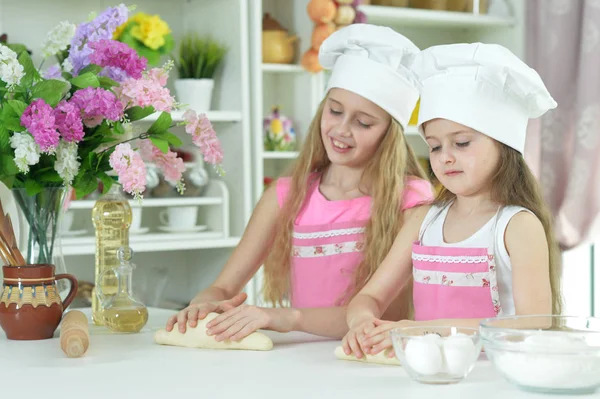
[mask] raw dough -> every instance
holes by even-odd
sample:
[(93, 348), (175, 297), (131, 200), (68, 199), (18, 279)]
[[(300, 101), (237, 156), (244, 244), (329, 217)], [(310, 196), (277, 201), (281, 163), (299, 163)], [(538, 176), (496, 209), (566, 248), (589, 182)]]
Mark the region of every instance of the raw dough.
[(367, 355), (360, 359), (356, 358), (353, 354), (349, 355), (346, 355), (343, 350), (342, 346), (338, 346), (335, 350), (335, 355), (338, 359), (351, 361), (355, 361), (359, 362), (380, 364), (387, 365), (400, 365), (399, 360), (395, 357), (391, 358), (387, 357), (387, 351), (383, 351), (375, 355)]
[(209, 313), (204, 320), (199, 320), (196, 328), (187, 327), (184, 334), (179, 332), (177, 322), (173, 327), (172, 331), (168, 332), (164, 329), (159, 330), (154, 334), (154, 339), (157, 344), (197, 348), (212, 349), (229, 349), (252, 350), (262, 351), (271, 350), (273, 346), (272, 340), (264, 334), (257, 332), (251, 334), (239, 341), (234, 341), (228, 340), (217, 342), (214, 337), (206, 334), (206, 324), (219, 315), (216, 313)]

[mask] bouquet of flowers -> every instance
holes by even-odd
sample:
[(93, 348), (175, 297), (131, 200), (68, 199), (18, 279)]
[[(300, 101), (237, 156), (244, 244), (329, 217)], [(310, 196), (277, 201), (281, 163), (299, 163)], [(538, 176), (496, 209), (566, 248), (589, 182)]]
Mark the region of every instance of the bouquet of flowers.
[[(128, 21), (129, 8), (121, 4), (107, 9), (92, 19), (78, 25), (62, 22), (50, 32), (43, 44), (43, 55), (46, 59), (63, 52), (68, 54), (62, 63), (52, 66), (42, 73), (36, 68), (26, 50), (18, 53), (0, 44), (0, 180), (10, 188), (25, 188), (29, 197), (36, 194), (46, 187), (74, 187), (77, 198), (81, 198), (97, 189), (99, 182), (103, 182), (103, 191), (107, 192), (116, 180), (129, 193), (140, 199), (146, 184), (146, 162), (150, 162), (162, 169), (166, 180), (176, 184), (183, 193), (182, 174), (185, 168), (183, 162), (169, 147), (182, 145), (180, 139), (168, 130), (175, 126), (170, 113), (179, 106), (166, 87), (171, 62), (160, 68), (147, 69), (147, 59), (141, 56), (127, 44), (113, 39), (117, 29)], [(203, 154), (205, 161), (214, 165), (221, 174), (222, 149), (210, 121), (192, 110), (187, 110), (181, 123)], [(132, 130), (130, 124), (156, 112), (160, 112), (160, 116), (145, 132), (133, 137), (128, 137)]]
[(170, 53), (174, 46), (174, 42), (169, 25), (157, 15), (149, 15), (142, 12), (138, 12), (117, 28), (114, 34), (114, 39), (127, 44), (138, 52), (138, 54), (147, 59), (149, 65), (157, 65), (161, 56)]

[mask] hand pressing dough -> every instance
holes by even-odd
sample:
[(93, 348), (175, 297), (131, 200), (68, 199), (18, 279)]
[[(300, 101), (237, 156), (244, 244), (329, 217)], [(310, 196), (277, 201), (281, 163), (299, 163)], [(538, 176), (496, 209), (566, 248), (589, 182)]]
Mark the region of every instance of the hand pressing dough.
[(216, 341), (214, 336), (207, 335), (206, 330), (206, 324), (219, 315), (216, 313), (211, 313), (206, 316), (204, 320), (198, 320), (198, 325), (194, 328), (187, 326), (184, 334), (179, 332), (177, 322), (169, 333), (164, 329), (157, 331), (154, 336), (156, 344), (197, 348), (212, 349), (228, 349), (251, 350), (264, 351), (273, 349), (273, 342), (269, 337), (259, 332), (255, 332), (237, 342), (229, 340), (221, 341)]
[(335, 355), (338, 359), (350, 361), (388, 365), (400, 365), (399, 361), (396, 357), (390, 358), (387, 355), (388, 351), (383, 351), (375, 355), (367, 355), (362, 358), (356, 358), (354, 354), (346, 355), (343, 350), (342, 346), (338, 346), (335, 350)]

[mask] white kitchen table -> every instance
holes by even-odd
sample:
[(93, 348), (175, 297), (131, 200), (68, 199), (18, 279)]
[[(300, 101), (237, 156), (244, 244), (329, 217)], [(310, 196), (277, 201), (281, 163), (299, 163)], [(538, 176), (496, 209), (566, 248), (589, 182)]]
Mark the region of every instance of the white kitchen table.
[[(504, 380), (487, 359), (480, 360), (468, 378), (455, 385), (424, 385), (412, 381), (400, 366), (387, 366), (337, 360), (333, 353), (339, 342), (301, 333), (286, 334), (266, 332), (274, 341), (274, 349), (264, 352), (227, 350), (209, 350), (156, 345), (153, 341), (153, 333), (164, 324), (173, 311), (150, 308), (148, 324), (138, 334), (116, 334), (90, 323), (91, 344), (83, 358), (67, 358), (61, 350), (58, 329), (53, 339), (36, 341), (11, 341), (0, 337), (0, 398), (86, 399), (90, 398), (197, 398), (201, 399), (230, 398), (241, 399), (264, 398), (419, 398), (455, 399), (476, 398), (480, 399), (501, 398), (556, 398), (560, 397), (522, 392)], [(82, 309), (89, 317), (90, 309)]]

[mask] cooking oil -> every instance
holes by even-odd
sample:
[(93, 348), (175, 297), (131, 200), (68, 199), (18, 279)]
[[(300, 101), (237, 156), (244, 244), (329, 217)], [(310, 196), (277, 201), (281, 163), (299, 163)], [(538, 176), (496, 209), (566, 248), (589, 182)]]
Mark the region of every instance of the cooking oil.
[(109, 298), (99, 291), (99, 297), (102, 301), (103, 311), (102, 313), (104, 325), (110, 330), (114, 332), (139, 332), (148, 321), (148, 311), (144, 304), (136, 299), (132, 290), (133, 271), (136, 266), (130, 262), (133, 255), (133, 250), (128, 247), (120, 247), (117, 254), (120, 265), (112, 271), (108, 270), (104, 273), (110, 273), (114, 275), (118, 282), (117, 293)]
[(130, 308), (111, 308), (103, 310), (103, 315), (104, 325), (110, 330), (116, 332), (139, 332), (148, 321), (148, 312), (146, 307), (132, 307)]
[(120, 185), (114, 183), (109, 192), (97, 200), (92, 210), (92, 219), (95, 229), (96, 242), (95, 265), (95, 285), (92, 295), (92, 321), (97, 325), (103, 325), (103, 306), (97, 295), (97, 291), (102, 290), (101, 295), (108, 298), (115, 295), (118, 290), (118, 279), (113, 270), (121, 264), (117, 255), (118, 249), (123, 247), (128, 248), (129, 244), (129, 230), (132, 220), (132, 213), (129, 203), (122, 193), (122, 189)]

